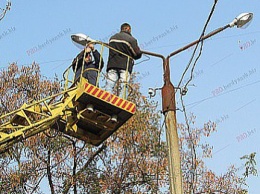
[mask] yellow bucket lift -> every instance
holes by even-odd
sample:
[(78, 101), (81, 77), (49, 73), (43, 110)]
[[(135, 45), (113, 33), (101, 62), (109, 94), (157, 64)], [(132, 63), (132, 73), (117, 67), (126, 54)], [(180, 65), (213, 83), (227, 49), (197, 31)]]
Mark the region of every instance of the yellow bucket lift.
[[(129, 119), (136, 112), (136, 105), (128, 100), (119, 97), (89, 83), (85, 78), (81, 77), (78, 82), (70, 81), (68, 77), (68, 72), (66, 69), (66, 84), (63, 92), (29, 104), (25, 104), (20, 108), (5, 115), (0, 116), (0, 153), (3, 153), (15, 143), (49, 129), (58, 130), (68, 135), (79, 139), (96, 146), (100, 145), (104, 141)], [(103, 50), (104, 46), (108, 48), (109, 46), (99, 42), (94, 43), (97, 44), (101, 44)], [(72, 83), (70, 87), (68, 87), (68, 83)], [(101, 58), (103, 53), (102, 51)]]
[(75, 97), (75, 101), (74, 110), (71, 110), (70, 114), (70, 125), (69, 127), (65, 120), (60, 119), (53, 127), (69, 135), (77, 138), (94, 145), (98, 146), (130, 118), (135, 112), (136, 108), (135, 104), (129, 101), (123, 99), (86, 82), (82, 82), (81, 85), (81, 91)]

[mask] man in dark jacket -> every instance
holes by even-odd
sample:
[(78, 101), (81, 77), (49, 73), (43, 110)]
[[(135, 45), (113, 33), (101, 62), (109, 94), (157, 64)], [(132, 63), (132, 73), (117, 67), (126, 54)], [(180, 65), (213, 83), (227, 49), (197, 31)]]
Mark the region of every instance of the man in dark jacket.
[[(89, 83), (96, 86), (97, 82), (98, 71), (101, 71), (104, 65), (103, 59), (101, 58), (100, 57), (100, 53), (95, 49), (93, 44), (89, 44), (83, 51), (81, 51), (73, 61), (72, 64), (73, 71), (75, 72), (75, 80), (77, 81), (79, 78), (82, 72), (83, 72), (82, 76), (87, 79)], [(94, 58), (94, 62), (92, 59), (92, 54)], [(84, 67), (83, 70), (82, 71), (82, 66)], [(100, 62), (101, 59), (101, 64)]]
[[(109, 41), (109, 46), (113, 48), (109, 48), (109, 54), (107, 68), (107, 77), (106, 90), (111, 93), (113, 93), (113, 90), (116, 83), (119, 80), (120, 83), (128, 83), (130, 76), (132, 72), (134, 63), (134, 59), (138, 59), (141, 58), (142, 54), (137, 42), (137, 41), (131, 34), (131, 26), (127, 23), (125, 23), (121, 25), (121, 31), (112, 36)], [(120, 95), (121, 90), (119, 90), (119, 94), (117, 95)], [(126, 94), (124, 94), (123, 97), (126, 97)]]

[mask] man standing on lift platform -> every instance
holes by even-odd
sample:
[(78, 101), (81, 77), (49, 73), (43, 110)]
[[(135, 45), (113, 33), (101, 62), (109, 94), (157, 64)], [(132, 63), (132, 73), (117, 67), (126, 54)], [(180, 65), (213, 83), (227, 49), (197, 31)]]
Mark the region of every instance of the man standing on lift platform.
[[(83, 72), (82, 76), (87, 79), (89, 83), (96, 86), (97, 82), (97, 80), (98, 72), (101, 71), (104, 65), (103, 59), (100, 57), (100, 53), (95, 49), (93, 44), (88, 44), (86, 48), (78, 54), (76, 58), (73, 60), (72, 65), (73, 70), (75, 73), (75, 80), (76, 82), (79, 78), (82, 72)], [(94, 58), (94, 62), (92, 59), (92, 54)], [(83, 69), (82, 71), (82, 67), (83, 65)], [(83, 60), (84, 57), (84, 62)], [(101, 59), (101, 64), (100, 62)]]
[[(137, 41), (131, 34), (131, 26), (127, 23), (125, 23), (121, 25), (121, 31), (110, 38), (109, 45), (111, 47), (115, 49), (109, 49), (109, 54), (107, 68), (107, 76), (106, 91), (113, 93), (114, 87), (119, 79), (120, 83), (128, 83), (130, 79), (130, 75), (131, 75), (134, 63), (134, 60), (141, 58), (142, 54), (142, 53), (138, 45)], [(118, 96), (119, 95), (120, 96), (122, 88), (123, 87), (120, 87)], [(123, 53), (116, 52), (116, 50), (117, 50)], [(124, 94), (123, 97), (127, 97)], [(127, 57), (126, 55), (130, 56), (131, 57)], [(125, 55), (121, 54), (124, 53)]]

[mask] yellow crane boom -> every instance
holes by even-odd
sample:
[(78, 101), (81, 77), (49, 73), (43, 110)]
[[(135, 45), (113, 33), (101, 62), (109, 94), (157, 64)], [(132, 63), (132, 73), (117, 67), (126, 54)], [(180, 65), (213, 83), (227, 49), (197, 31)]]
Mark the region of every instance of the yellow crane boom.
[[(83, 77), (76, 87), (75, 87), (63, 92), (31, 104), (25, 104), (19, 109), (0, 117), (2, 123), (0, 126), (0, 152), (3, 152), (15, 143), (48, 129), (56, 129), (64, 133), (82, 140), (93, 145), (98, 146), (105, 140), (132, 116), (135, 112), (136, 107), (134, 103), (123, 99), (115, 95), (109, 93), (95, 86), (90, 84)], [(89, 110), (88, 105), (92, 105), (93, 108)], [(55, 101), (56, 98), (60, 98), (60, 100)]]
[[(9, 149), (13, 144), (44, 131), (48, 129), (58, 130), (66, 134), (79, 139), (96, 146), (100, 145), (104, 141), (122, 125), (135, 113), (136, 105), (133, 103), (108, 92), (96, 86), (92, 85), (84, 78), (81, 76), (79, 82), (69, 82), (73, 83), (70, 88), (66, 87), (63, 92), (29, 104), (23, 104), (19, 109), (4, 115), (0, 116), (0, 153), (2, 153)], [(70, 79), (66, 77), (66, 85)]]

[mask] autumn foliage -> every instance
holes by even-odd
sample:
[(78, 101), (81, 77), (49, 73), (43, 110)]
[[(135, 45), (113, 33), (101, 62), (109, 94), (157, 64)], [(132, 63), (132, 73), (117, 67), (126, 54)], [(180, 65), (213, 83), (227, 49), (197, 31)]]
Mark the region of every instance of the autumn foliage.
[[(137, 113), (104, 143), (98, 147), (94, 147), (74, 138), (70, 137), (52, 129), (36, 135), (13, 146), (8, 152), (1, 155), (0, 162), (0, 190), (6, 193), (42, 193), (46, 184), (51, 193), (159, 193), (169, 193), (167, 146), (165, 140), (164, 122), (160, 122), (163, 118), (156, 103), (145, 98), (140, 92), (139, 84), (133, 80), (131, 84), (133, 91), (129, 99), (137, 104)], [(228, 167), (226, 174), (218, 175), (206, 167), (202, 159), (212, 156), (212, 146), (200, 143), (201, 138), (206, 137), (217, 130), (214, 123), (208, 121), (202, 129), (195, 128), (195, 116), (191, 115), (189, 119), (191, 124), (188, 129), (186, 124), (178, 124), (182, 164), (184, 193), (243, 193), (244, 179), (237, 175), (237, 170), (234, 166)], [(7, 69), (3, 69), (0, 73), (0, 109), (1, 115), (18, 108), (25, 102), (36, 101), (61, 91), (61, 83), (57, 78), (51, 79), (41, 76), (39, 65), (35, 64), (20, 67), (16, 64), (11, 64)]]

